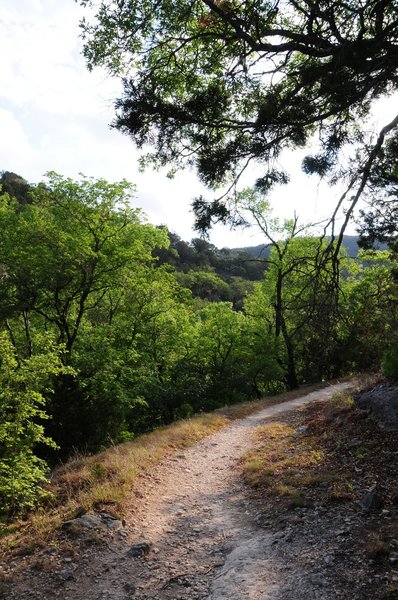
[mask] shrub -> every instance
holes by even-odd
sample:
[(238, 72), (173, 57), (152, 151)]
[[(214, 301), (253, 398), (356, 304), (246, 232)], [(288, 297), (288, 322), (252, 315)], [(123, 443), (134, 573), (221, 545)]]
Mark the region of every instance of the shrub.
[(41, 485), (45, 480), (47, 466), (44, 460), (38, 458), (34, 453), (35, 447), (39, 444), (54, 446), (52, 440), (45, 436), (42, 421), (49, 418), (43, 409), (45, 401), (43, 394), (49, 392), (49, 384), (52, 377), (64, 370), (58, 354), (52, 349), (49, 342), (42, 353), (27, 359), (17, 359), (11, 342), (7, 334), (3, 332), (0, 336), (0, 513), (11, 514), (33, 508), (46, 494)]
[(382, 366), (383, 374), (387, 377), (398, 379), (398, 349), (391, 349), (384, 352), (382, 359)]

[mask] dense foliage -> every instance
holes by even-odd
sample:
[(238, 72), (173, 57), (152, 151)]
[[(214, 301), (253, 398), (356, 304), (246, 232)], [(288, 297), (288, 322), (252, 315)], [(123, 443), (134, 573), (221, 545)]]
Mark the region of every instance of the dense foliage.
[[(154, 152), (149, 158), (173, 170), (187, 163), (195, 166), (203, 181), (210, 186), (235, 182), (250, 163), (256, 162), (261, 170), (257, 185), (264, 191), (288, 180), (288, 175), (277, 160), (283, 150), (315, 144), (303, 161), (304, 171), (322, 176), (335, 173), (341, 181), (341, 160), (348, 145), (359, 150), (346, 172), (350, 192), (347, 218), (367, 184), (374, 160), (382, 158), (383, 145), (397, 132), (398, 116), (384, 126), (376, 139), (368, 134), (366, 121), (372, 110), (374, 100), (391, 95), (398, 87), (398, 9), (397, 2), (381, 0), (353, 0), (349, 2), (325, 0), (266, 0), (183, 0), (171, 3), (166, 0), (136, 0), (116, 1), (80, 0), (81, 4), (94, 9), (83, 22), (84, 52), (89, 68), (104, 66), (112, 73), (123, 77), (124, 95), (117, 103), (115, 126), (132, 137), (139, 148), (151, 146)], [(212, 218), (227, 219), (235, 187), (230, 186), (230, 193), (207, 206), (201, 197), (194, 204), (200, 229), (208, 227)]]
[(44, 409), (45, 401), (43, 394), (49, 394), (51, 379), (66, 371), (48, 336), (44, 336), (35, 356), (23, 359), (17, 356), (7, 333), (3, 331), (0, 335), (0, 502), (0, 512), (31, 508), (46, 494), (39, 484), (44, 482), (47, 466), (45, 462), (34, 454), (33, 449), (40, 443), (54, 448), (54, 442), (45, 435), (43, 423), (49, 417)]
[(228, 248), (219, 249), (205, 239), (197, 238), (188, 243), (180, 239), (176, 234), (168, 232), (170, 245), (166, 248), (155, 248), (154, 255), (158, 260), (158, 264), (168, 264), (175, 269), (178, 281), (185, 287), (191, 290), (194, 297), (210, 301), (231, 301), (235, 309), (242, 309), (244, 298), (253, 287), (253, 282), (263, 278), (267, 263), (264, 255), (254, 256), (243, 250), (232, 250)]

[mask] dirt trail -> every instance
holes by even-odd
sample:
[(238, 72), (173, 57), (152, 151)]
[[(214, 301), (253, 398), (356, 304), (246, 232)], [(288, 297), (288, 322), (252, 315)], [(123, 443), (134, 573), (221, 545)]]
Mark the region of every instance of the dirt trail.
[[(303, 595), (295, 595), (295, 588), (302, 575), (296, 570), (292, 574), (291, 566), (273, 551), (276, 533), (256, 527), (256, 514), (236, 476), (234, 468), (238, 459), (248, 450), (254, 430), (264, 420), (315, 400), (327, 399), (337, 392), (349, 387), (350, 383), (342, 383), (309, 394), (292, 401), (270, 407), (232, 424), (183, 452), (165, 461), (148, 476), (139, 491), (139, 507), (135, 509), (125, 531), (99, 552), (92, 547), (82, 548), (74, 558), (67, 558), (60, 572), (32, 574), (32, 579), (19, 582), (10, 598), (62, 598), (66, 600), (200, 600), (274, 600), (284, 598), (299, 599)], [(140, 558), (129, 557), (128, 550), (132, 544), (145, 541), (152, 543), (150, 553)], [(313, 590), (308, 590), (307, 598), (330, 598)]]

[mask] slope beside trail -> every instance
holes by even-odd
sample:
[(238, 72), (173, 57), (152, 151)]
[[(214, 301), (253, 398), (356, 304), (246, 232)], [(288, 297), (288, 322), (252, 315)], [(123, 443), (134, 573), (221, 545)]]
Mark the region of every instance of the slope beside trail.
[[(141, 481), (131, 514), (123, 531), (101, 546), (83, 544), (76, 540), (69, 556), (60, 556), (56, 567), (35, 569), (15, 580), (9, 599), (15, 600), (33, 599), (94, 600), (265, 600), (311, 598), (329, 599), (339, 597), (334, 590), (321, 589), (301, 572), (299, 561), (294, 567), (274, 550), (279, 533), (256, 525), (256, 512), (236, 474), (235, 466), (240, 457), (250, 449), (251, 438), (257, 426), (265, 420), (313, 401), (329, 399), (335, 393), (350, 387), (351, 383), (341, 383), (265, 409), (246, 418), (234, 422), (217, 433), (164, 461)], [(146, 555), (134, 559), (129, 552), (131, 545), (147, 541), (151, 548)], [(44, 549), (42, 561), (46, 562)]]

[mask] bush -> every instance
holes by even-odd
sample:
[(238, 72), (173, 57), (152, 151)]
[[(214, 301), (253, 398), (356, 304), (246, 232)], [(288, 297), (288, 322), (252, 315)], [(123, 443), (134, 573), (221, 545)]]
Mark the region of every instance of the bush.
[(398, 349), (391, 349), (384, 352), (382, 359), (382, 365), (383, 374), (387, 377), (398, 379)]
[(48, 344), (42, 353), (27, 359), (17, 359), (11, 341), (6, 333), (0, 333), (0, 513), (11, 514), (33, 508), (46, 494), (41, 485), (46, 479), (47, 466), (44, 460), (38, 458), (33, 452), (38, 444), (55, 445), (44, 433), (44, 426), (40, 423), (48, 417), (43, 408), (45, 401), (43, 394), (49, 392), (49, 383), (53, 375), (57, 375), (64, 369), (57, 353)]

